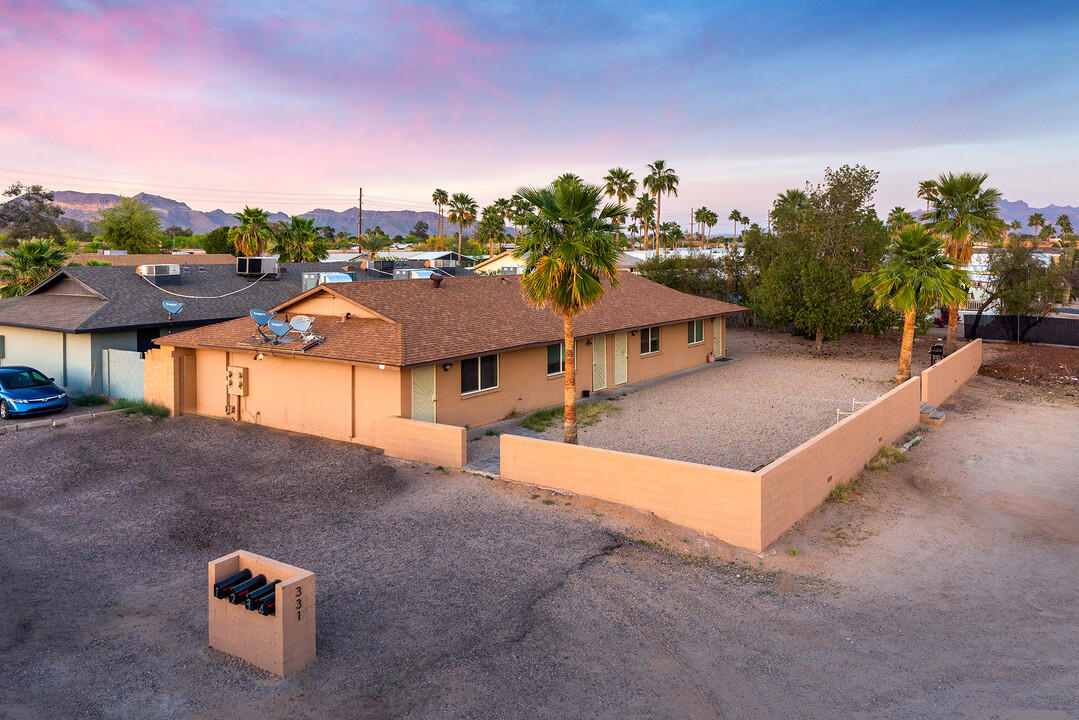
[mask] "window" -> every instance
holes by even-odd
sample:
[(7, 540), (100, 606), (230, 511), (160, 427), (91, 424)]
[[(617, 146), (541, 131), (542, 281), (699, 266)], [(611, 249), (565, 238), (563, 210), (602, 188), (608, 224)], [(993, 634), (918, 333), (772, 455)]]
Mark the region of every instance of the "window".
[(640, 332), (641, 338), (641, 354), (644, 355), (659, 352), (660, 348), (660, 327), (643, 328)]
[(553, 375), (560, 374), (565, 372), (565, 342), (547, 346), (547, 375)]
[(688, 322), (688, 343), (690, 345), (703, 342), (703, 319)]
[(461, 362), (461, 393), (466, 394), (498, 387), (498, 354), (493, 354), (480, 357), (466, 359)]

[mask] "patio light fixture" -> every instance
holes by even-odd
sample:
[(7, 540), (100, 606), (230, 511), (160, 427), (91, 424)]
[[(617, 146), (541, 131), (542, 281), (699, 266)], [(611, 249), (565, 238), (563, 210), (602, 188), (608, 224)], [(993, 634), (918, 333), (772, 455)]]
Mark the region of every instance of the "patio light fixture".
[(446, 363), (442, 365), (442, 369), (446, 372), (447, 372), (452, 368), (453, 364), (451, 363)]

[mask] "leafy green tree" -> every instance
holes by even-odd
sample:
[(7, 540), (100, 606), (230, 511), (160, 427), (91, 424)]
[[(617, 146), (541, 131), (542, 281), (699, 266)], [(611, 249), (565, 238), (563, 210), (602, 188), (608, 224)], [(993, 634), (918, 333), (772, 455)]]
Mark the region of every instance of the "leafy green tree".
[(458, 255), (462, 255), (463, 231), (464, 227), (471, 226), (476, 219), (478, 208), (476, 201), (465, 193), (458, 192), (453, 194), (449, 202), (449, 210), (448, 219), (459, 226), (458, 239)]
[(191, 229), (175, 225), (167, 227), (163, 232), (165, 236), (173, 240), (182, 237), (193, 237), (193, 233)]
[(1032, 317), (1012, 340), (1019, 341), (1055, 306), (1065, 290), (1068, 282), (1067, 267), (1057, 263), (1044, 264), (1036, 255), (1036, 248), (1013, 242), (1002, 248), (995, 248), (990, 251), (988, 274), (990, 278), (986, 287), (986, 295), (975, 316), (971, 338), (975, 337), (984, 311), (994, 302), (998, 302), (1004, 314)]
[(205, 250), (207, 254), (236, 254), (236, 248), (235, 243), (229, 238), (230, 228), (226, 226), (217, 228), (201, 236), (201, 247)]
[(229, 231), (229, 238), (233, 242), (237, 256), (264, 256), (267, 245), (274, 239), (269, 226), (269, 213), (259, 208), (245, 207), (243, 211), (232, 216), (241, 223)]
[[(770, 219), (777, 231), (799, 231), (812, 210), (807, 192), (796, 189), (789, 189), (778, 195), (777, 199), (773, 201), (773, 208), (770, 214)], [(739, 211), (734, 210), (728, 219), (737, 220), (744, 218)]]
[(120, 196), (117, 204), (99, 211), (97, 224), (102, 240), (108, 247), (126, 251), (133, 254), (156, 252), (161, 247), (161, 219), (152, 209), (149, 204), (136, 198)]
[[(969, 262), (973, 254), (973, 244), (976, 239), (990, 242), (1002, 237), (1005, 232), (1005, 226), (998, 213), (998, 203), (1002, 195), (997, 189), (983, 187), (988, 175), (984, 173), (947, 173), (939, 176), (934, 185), (934, 193), (929, 200), (931, 208), (924, 220), (933, 233), (944, 240), (946, 252), (962, 266)], [(944, 351), (951, 354), (957, 346), (958, 303), (949, 307), (949, 321)]]
[(94, 235), (83, 223), (72, 219), (63, 219), (58, 222), (58, 226), (68, 242), (74, 242), (80, 246), (93, 241)]
[(668, 166), (664, 160), (658, 160), (647, 165), (649, 173), (643, 180), (643, 187), (650, 192), (656, 201), (654, 225), (656, 237), (656, 248), (658, 252), (659, 246), (661, 215), (661, 197), (665, 194), (669, 196), (673, 193), (677, 198), (677, 189), (680, 179), (673, 169)]
[(565, 351), (564, 410), (564, 443), (577, 444), (574, 324), (574, 317), (600, 299), (605, 291), (605, 286), (618, 286), (616, 262), (619, 253), (613, 236), (618, 218), (629, 213), (625, 206), (613, 204), (600, 205), (605, 193), (600, 187), (583, 183), (557, 181), (547, 188), (520, 188), (517, 192), (535, 208), (519, 218), (525, 230), (513, 255), (526, 261), (521, 287), (528, 301), (537, 306), (544, 306), (563, 318)]
[(369, 260), (374, 260), (377, 254), (391, 246), (392, 242), (390, 238), (379, 231), (372, 229), (366, 232), (359, 240), (359, 247), (366, 252)]
[(898, 384), (910, 378), (913, 344), (918, 316), (938, 304), (951, 305), (964, 301), (969, 278), (966, 272), (957, 267), (957, 261), (941, 253), (944, 244), (932, 236), (925, 227), (916, 224), (905, 226), (898, 234), (883, 263), (875, 270), (861, 274), (854, 279), (853, 284), (859, 291), (869, 291), (875, 304), (891, 306), (904, 317), (904, 326), (900, 355), (895, 380)]
[[(629, 198), (635, 196), (637, 189), (637, 180), (633, 178), (633, 172), (621, 167), (616, 167), (609, 170), (607, 174), (603, 177), (604, 183), (603, 189), (606, 196), (615, 199), (619, 204), (624, 205), (628, 202)], [(620, 246), (619, 233), (620, 228), (616, 226), (616, 244)], [(616, 222), (619, 226), (625, 222), (625, 217), (619, 217)]]
[(8, 298), (20, 295), (38, 284), (62, 266), (69, 256), (65, 252), (46, 240), (27, 240), (19, 242), (11, 249), (6, 257), (0, 257), (0, 297)]
[(279, 262), (314, 262), (326, 259), (329, 253), (325, 238), (319, 232), (315, 225), (316, 220), (292, 215), (289, 225), (285, 226), (276, 237), (276, 243), (272, 249), (273, 253), (278, 255)]
[(450, 200), (449, 193), (445, 190), (437, 187), (432, 194), (432, 202), (436, 205), (439, 221), (438, 235), (439, 239), (439, 250), (444, 249), (443, 245), (444, 231), (443, 220), (444, 222), (443, 208), (449, 204)]
[(421, 241), (426, 241), (429, 237), (429, 226), (425, 221), (420, 220), (415, 223), (411, 234)]
[(887, 231), (876, 215), (871, 202), (878, 174), (861, 166), (844, 166), (838, 170), (825, 169), (825, 183), (807, 191), (808, 205), (800, 221), (777, 221), (775, 235), (745, 232), (745, 251), (761, 280), (749, 295), (750, 305), (758, 316), (774, 327), (792, 324), (797, 332), (815, 338), (814, 353), (820, 356), (824, 340), (835, 340), (862, 317), (867, 299), (853, 289), (851, 281), (857, 273), (877, 265), (888, 243)]
[(36, 238), (47, 239), (60, 243), (65, 239), (56, 221), (65, 211), (54, 203), (54, 193), (37, 184), (25, 185), (17, 181), (6, 189), (3, 195), (12, 199), (0, 205), (0, 230), (5, 236), (1, 247), (14, 247), (18, 240)]

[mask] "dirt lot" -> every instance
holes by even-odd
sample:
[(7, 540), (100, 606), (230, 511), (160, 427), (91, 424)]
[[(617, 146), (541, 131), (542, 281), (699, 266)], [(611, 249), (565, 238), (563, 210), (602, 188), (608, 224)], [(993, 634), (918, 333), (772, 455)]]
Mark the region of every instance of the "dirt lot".
[(1041, 345), (984, 343), (983, 366), (980, 371), (982, 375), (1030, 385), (1042, 386), (1068, 393), (1079, 393), (1079, 348), (1069, 348)]
[[(1057, 401), (1044, 390), (977, 377), (959, 394), (947, 421), (911, 452), (911, 462), (871, 475), (853, 505), (826, 505), (778, 541), (763, 558), (618, 506), (373, 457), (348, 445), (200, 418), (154, 421), (126, 416), (0, 437), (0, 717), (203, 718), (550, 717), (1079, 718), (1079, 609), (1079, 514), (1074, 439), (1060, 429), (1079, 427), (1079, 407)], [(318, 662), (284, 681), (206, 647), (205, 561), (240, 547), (312, 569), (318, 574)]]
[[(728, 352), (739, 361), (716, 364), (696, 373), (675, 378), (612, 400), (618, 411), (604, 416), (595, 425), (579, 428), (579, 442), (585, 445), (751, 471), (777, 458), (835, 423), (837, 410), (852, 411), (852, 400), (866, 403), (893, 388), (901, 338), (874, 338), (852, 335), (827, 345), (824, 359), (812, 356), (812, 342), (777, 330), (731, 328), (728, 333)], [(923, 336), (916, 343), (911, 371), (918, 373), (928, 365), (929, 346), (940, 340)], [(545, 432), (547, 439), (561, 440), (561, 423)], [(492, 441), (490, 455), (498, 450)]]

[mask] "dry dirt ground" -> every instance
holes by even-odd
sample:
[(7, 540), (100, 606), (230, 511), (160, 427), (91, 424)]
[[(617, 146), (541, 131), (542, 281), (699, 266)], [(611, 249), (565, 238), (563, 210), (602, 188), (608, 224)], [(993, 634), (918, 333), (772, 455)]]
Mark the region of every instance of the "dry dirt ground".
[[(583, 445), (751, 471), (779, 457), (837, 422), (836, 410), (852, 411), (852, 400), (867, 402), (894, 388), (900, 337), (874, 338), (857, 335), (844, 336), (839, 342), (826, 343), (824, 359), (812, 356), (812, 342), (781, 331), (731, 328), (728, 332), (728, 352), (739, 361), (718, 364), (623, 396), (616, 394), (611, 402), (619, 411), (606, 415), (593, 426), (579, 428), (579, 441)], [(916, 373), (928, 366), (929, 348), (938, 338), (919, 337), (913, 353), (912, 371)], [(561, 440), (561, 422), (544, 433), (548, 439)], [(490, 444), (490, 455), (498, 451), (493, 441), (482, 440), (475, 443)]]
[[(637, 512), (599, 502), (373, 457), (358, 447), (191, 416), (162, 422), (126, 416), (0, 437), (0, 718), (125, 718), (381, 718), (385, 717), (594, 718), (1079, 718), (1079, 498), (1074, 431), (1079, 425), (1079, 405), (1061, 402), (1043, 390), (978, 376), (959, 392), (946, 422), (911, 451), (909, 463), (871, 474), (853, 505), (824, 505), (782, 538), (761, 558)], [(206, 647), (206, 561), (240, 547), (314, 570), (318, 585), (318, 662), (284, 681)]]

